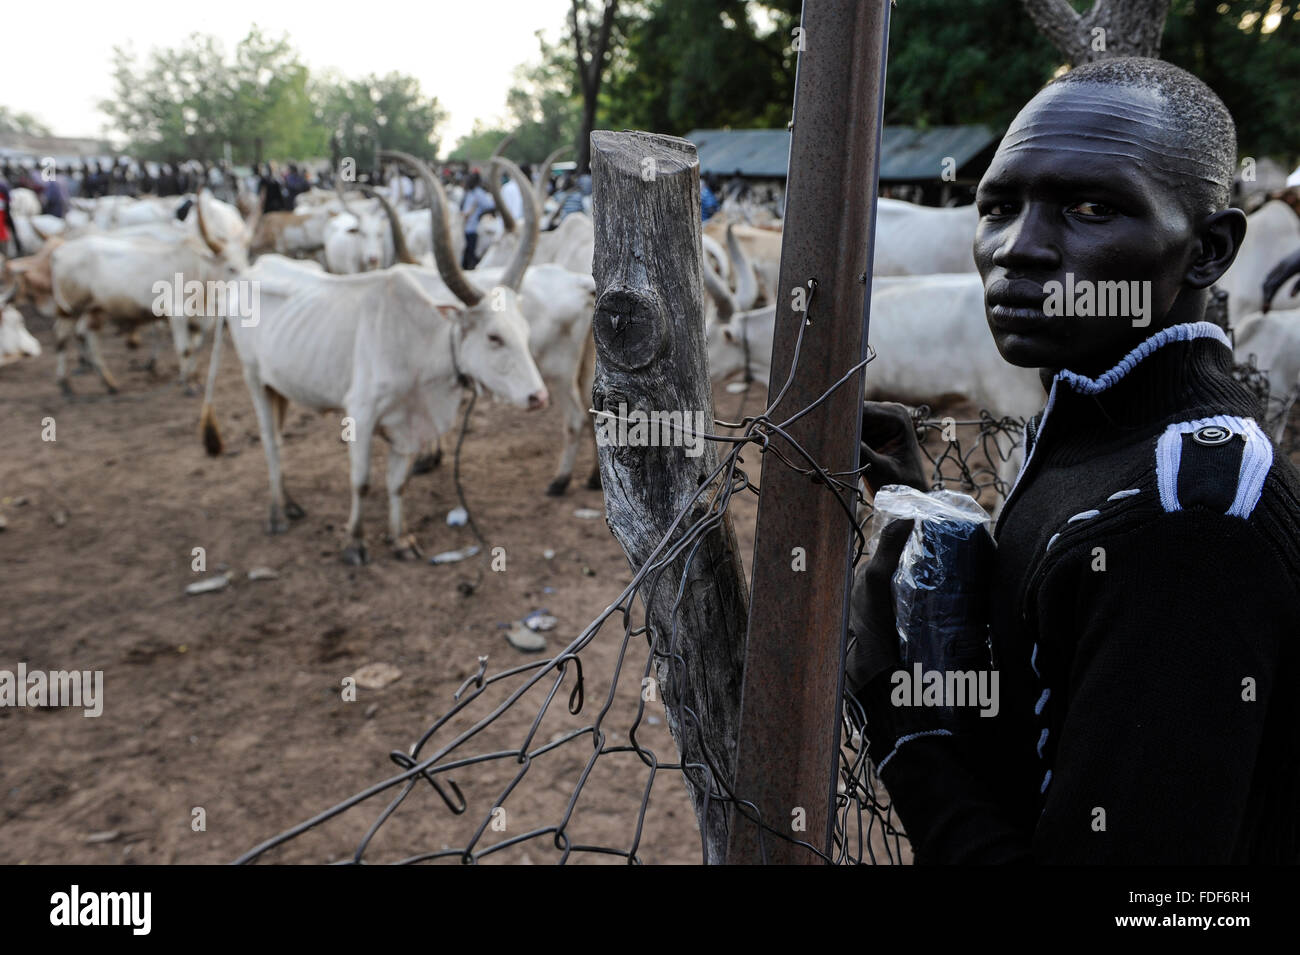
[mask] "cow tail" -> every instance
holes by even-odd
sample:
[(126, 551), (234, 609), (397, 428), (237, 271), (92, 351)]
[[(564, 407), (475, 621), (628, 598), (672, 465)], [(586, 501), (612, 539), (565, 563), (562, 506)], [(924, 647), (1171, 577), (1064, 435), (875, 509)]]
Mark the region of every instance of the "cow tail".
[(223, 444), (213, 407), (213, 399), (225, 327), (225, 318), (218, 318), (214, 336), (200, 420), (200, 432), (207, 455), (215, 457), (222, 453)]

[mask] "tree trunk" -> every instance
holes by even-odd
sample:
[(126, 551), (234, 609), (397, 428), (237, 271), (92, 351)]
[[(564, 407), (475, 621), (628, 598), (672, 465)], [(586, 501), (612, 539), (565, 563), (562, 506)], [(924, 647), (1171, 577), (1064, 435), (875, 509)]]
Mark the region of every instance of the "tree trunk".
[(1067, 0), (1022, 0), (1024, 7), (1039, 31), (1059, 50), (1070, 65), (1077, 65), (1106, 57), (1121, 56), (1158, 57), (1164, 25), (1171, 0), (1095, 0), (1091, 9), (1085, 14), (1078, 14)]
[[(698, 163), (694, 146), (679, 138), (645, 133), (600, 131), (592, 133), (595, 247), (593, 268), (598, 294), (593, 326), (597, 357), (592, 407), (614, 414), (688, 411), (685, 427), (697, 428), (696, 411), (703, 412), (706, 430), (712, 430), (713, 409), (706, 360), (702, 290)], [(733, 778), (747, 618), (747, 590), (730, 517), (724, 513), (718, 526), (708, 532), (688, 569), (685, 553), (667, 567), (657, 587), (641, 586), (660, 690), (704, 839), (706, 862), (722, 863), (728, 842), (728, 805), (715, 799), (705, 806), (709, 777), (703, 766), (711, 763), (728, 783)], [(714, 443), (705, 441), (698, 456), (687, 455), (685, 447), (642, 447), (598, 442), (608, 524), (634, 569), (644, 565), (687, 503), (696, 498), (685, 520), (673, 532), (673, 542), (707, 515), (711, 485), (695, 498), (719, 460)], [(686, 577), (680, 610), (673, 609)]]

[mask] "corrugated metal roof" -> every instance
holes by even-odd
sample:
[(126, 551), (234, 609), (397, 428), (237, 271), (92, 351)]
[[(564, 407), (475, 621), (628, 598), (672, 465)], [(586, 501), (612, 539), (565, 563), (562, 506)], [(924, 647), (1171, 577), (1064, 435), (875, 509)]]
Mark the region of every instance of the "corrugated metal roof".
[[(999, 134), (990, 127), (981, 125), (931, 127), (923, 130), (905, 126), (886, 126), (882, 136), (881, 181), (938, 180), (943, 170), (943, 158), (952, 156), (958, 171), (967, 163), (997, 141)], [(686, 134), (685, 138), (696, 145), (702, 172), (729, 176), (738, 169), (746, 176), (758, 178), (782, 178), (786, 177), (791, 135), (787, 130), (756, 129), (743, 130), (697, 129)]]

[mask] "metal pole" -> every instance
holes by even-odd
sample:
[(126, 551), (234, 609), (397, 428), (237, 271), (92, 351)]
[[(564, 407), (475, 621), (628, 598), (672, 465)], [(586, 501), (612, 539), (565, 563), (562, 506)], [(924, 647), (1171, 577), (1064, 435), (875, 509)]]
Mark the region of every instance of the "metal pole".
[[(829, 489), (795, 473), (769, 452), (762, 468), (735, 791), (749, 805), (733, 811), (728, 863), (812, 863), (817, 853), (767, 832), (743, 817), (758, 812), (765, 825), (829, 854), (831, 846), (852, 527)], [(774, 418), (781, 421), (814, 401), (866, 355), (866, 333), (890, 0), (815, 0), (804, 5), (800, 31), (794, 38), (799, 55), (769, 403), (786, 384), (800, 322), (807, 318), (797, 373)], [(791, 427), (790, 434), (820, 464), (835, 472), (856, 469), (862, 390), (861, 378), (840, 388), (832, 399)], [(806, 314), (797, 310), (811, 279), (816, 286)], [(789, 460), (802, 459), (779, 437), (774, 442)]]

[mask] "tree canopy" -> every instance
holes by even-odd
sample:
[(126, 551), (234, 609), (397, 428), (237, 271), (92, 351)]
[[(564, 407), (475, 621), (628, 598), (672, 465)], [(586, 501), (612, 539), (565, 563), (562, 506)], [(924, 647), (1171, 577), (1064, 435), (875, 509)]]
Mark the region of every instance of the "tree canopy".
[[(642, 129), (679, 135), (699, 127), (781, 128), (791, 116), (796, 66), (792, 32), (799, 19), (802, 0), (624, 0), (613, 32), (608, 70), (601, 92), (596, 127)], [(1064, 63), (1061, 53), (1038, 30), (1020, 0), (907, 0), (895, 6), (891, 23), (885, 113), (887, 123), (920, 126), (982, 123), (1002, 127)], [(1242, 155), (1280, 155), (1291, 161), (1300, 147), (1300, 110), (1294, 109), (1295, 78), (1300, 75), (1300, 7), (1277, 0), (1171, 0), (1162, 38), (1161, 56), (1201, 77), (1222, 97), (1236, 119)], [(509, 101), (509, 121), (521, 127), (510, 154), (535, 160), (571, 137), (579, 126), (582, 101), (568, 35), (559, 48), (541, 40), (540, 58), (519, 69)], [(482, 127), (458, 144), (456, 156), (486, 156), (505, 129)], [(1092, 0), (1070, 0), (1084, 14), (1093, 7)]]
[(128, 151), (147, 159), (221, 158), (228, 143), (234, 162), (249, 162), (265, 158), (330, 156), (332, 144), (343, 155), (355, 156), (364, 167), (373, 153), (376, 134), (385, 146), (433, 158), (440, 145), (433, 134), (446, 115), (435, 99), (424, 96), (416, 79), (398, 73), (349, 79), (331, 73), (314, 78), (285, 38), (269, 38), (254, 26), (229, 57), (217, 38), (194, 34), (179, 48), (153, 50), (144, 63), (128, 49), (114, 48), (113, 96), (101, 102), (100, 108), (129, 142)]

